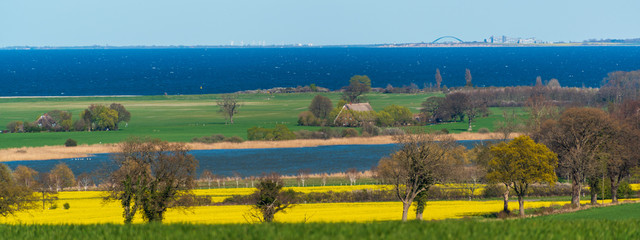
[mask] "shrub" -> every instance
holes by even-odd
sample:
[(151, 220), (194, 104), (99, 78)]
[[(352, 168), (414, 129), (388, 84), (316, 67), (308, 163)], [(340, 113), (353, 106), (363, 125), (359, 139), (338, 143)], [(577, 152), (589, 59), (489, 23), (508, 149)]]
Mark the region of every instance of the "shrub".
[(67, 147), (73, 147), (77, 146), (77, 141), (73, 139), (70, 139), (70, 138), (66, 140), (64, 144)]
[(73, 123), (73, 129), (76, 131), (83, 131), (87, 130), (87, 126), (86, 122), (82, 119), (79, 119)]
[(231, 137), (225, 138), (225, 140), (223, 141), (234, 143), (240, 143), (244, 142), (244, 139), (240, 138), (242, 137), (237, 136), (233, 136)]
[(293, 133), (296, 135), (296, 139), (323, 139), (324, 137), (324, 133), (318, 131), (300, 130)]
[(70, 204), (67, 202), (68, 203), (64, 203), (63, 206), (64, 209), (67, 210), (70, 208)]
[(313, 113), (309, 111), (306, 111), (299, 114), (298, 125), (303, 126), (317, 126), (321, 125), (321, 120), (315, 117)]
[(50, 210), (54, 210), (58, 208), (57, 204), (56, 203), (52, 204), (49, 208)]
[(255, 126), (247, 130), (247, 134), (248, 140), (272, 140), (273, 138), (273, 129), (269, 129), (260, 127), (255, 127)]
[(321, 119), (326, 119), (329, 115), (330, 113), (333, 109), (333, 105), (330, 99), (327, 97), (320, 95), (316, 95), (313, 99), (309, 107), (309, 110), (316, 118)]
[(505, 192), (505, 186), (501, 184), (487, 184), (485, 187), (483, 194), (484, 199), (485, 198), (502, 197), (504, 192)]
[(440, 134), (449, 134), (449, 130), (445, 128), (444, 128), (440, 130)]
[(381, 135), (388, 135), (392, 136), (399, 135), (403, 135), (405, 134), (404, 130), (397, 128), (386, 128), (382, 130)]
[(478, 133), (484, 133), (482, 134), (490, 133), (489, 129), (487, 128), (480, 128), (478, 131)]
[(247, 130), (247, 135), (249, 140), (266, 140), (270, 141), (275, 140), (277, 141), (282, 140), (291, 140), (296, 138), (296, 136), (286, 125), (280, 124), (276, 124), (275, 129), (270, 129), (258, 127), (253, 127)]
[(376, 136), (380, 135), (380, 128), (370, 123), (365, 123), (362, 127), (362, 135), (365, 136)]
[(191, 140), (192, 142), (209, 143), (215, 143), (224, 141), (227, 138), (223, 135), (219, 134), (215, 134), (215, 135), (199, 137), (194, 138)]
[(21, 121), (11, 121), (13, 122), (9, 122), (6, 127), (9, 132), (13, 133), (24, 132), (24, 123)]
[(342, 137), (342, 133), (337, 129), (330, 128), (329, 127), (325, 127), (320, 129), (321, 130), (319, 131), (323, 133), (324, 139), (336, 138), (340, 138)]
[(349, 137), (358, 137), (358, 131), (354, 129), (350, 128), (349, 128), (342, 130), (342, 137), (348, 138)]

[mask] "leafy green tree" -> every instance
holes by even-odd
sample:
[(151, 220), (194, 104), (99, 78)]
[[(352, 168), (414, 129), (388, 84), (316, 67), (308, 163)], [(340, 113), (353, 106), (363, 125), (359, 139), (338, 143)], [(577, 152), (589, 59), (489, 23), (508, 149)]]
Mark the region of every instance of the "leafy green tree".
[(342, 98), (348, 102), (354, 103), (358, 103), (363, 100), (361, 95), (368, 93), (371, 89), (371, 81), (368, 76), (364, 75), (355, 75), (349, 79), (349, 84), (345, 89)]
[(330, 113), (333, 109), (333, 105), (330, 99), (327, 97), (320, 95), (316, 95), (313, 99), (309, 107), (309, 111), (311, 111), (316, 118), (322, 119), (326, 119), (328, 118)]
[(380, 126), (384, 127), (389, 126), (393, 126), (394, 122), (394, 121), (393, 117), (387, 112), (385, 111), (381, 111), (377, 113), (377, 124)]
[(493, 157), (489, 162), (489, 171), (487, 177), (490, 181), (503, 183), (513, 189), (518, 198), (520, 216), (524, 216), (524, 198), (530, 185), (534, 183), (544, 183), (555, 184), (557, 178), (555, 172), (558, 162), (557, 155), (548, 149), (545, 145), (536, 143), (532, 139), (525, 135), (516, 138), (508, 143), (502, 142), (497, 145), (491, 147), (491, 152)]
[(413, 114), (410, 110), (409, 108), (392, 104), (393, 105), (386, 106), (382, 111), (386, 112), (390, 115), (393, 120), (394, 125), (404, 125), (409, 124), (413, 122)]
[(117, 130), (118, 116), (118, 111), (114, 110), (103, 105), (92, 104), (86, 109), (81, 113), (81, 118), (87, 126), (86, 127), (89, 131), (94, 130), (102, 131), (103, 130)]
[(72, 118), (72, 114), (70, 112), (66, 111), (57, 110), (53, 110), (46, 113), (46, 114), (52, 118), (55, 123), (55, 128), (54, 126), (52, 130), (59, 131), (59, 130), (68, 131), (71, 129)]
[(30, 188), (17, 183), (9, 167), (5, 164), (0, 164), (0, 215), (4, 216), (13, 215), (17, 212), (31, 209), (37, 207), (37, 197), (33, 193)]

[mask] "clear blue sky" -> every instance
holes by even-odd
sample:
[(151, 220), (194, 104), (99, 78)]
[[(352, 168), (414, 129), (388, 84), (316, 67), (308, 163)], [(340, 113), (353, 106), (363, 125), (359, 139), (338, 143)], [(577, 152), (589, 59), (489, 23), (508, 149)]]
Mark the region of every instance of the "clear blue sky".
[(0, 47), (11, 46), (71, 46), (104, 45), (120, 46), (135, 45), (226, 45), (232, 42), (279, 44), (311, 43), (316, 45), (427, 42), (444, 35), (453, 35), (467, 41), (480, 41), (492, 35), (504, 35), (518, 37), (534, 37), (547, 41), (580, 41), (593, 38), (640, 38), (640, 1), (634, 0), (484, 0), (414, 0), (380, 1), (362, 0), (195, 0), (3, 0), (0, 6)]

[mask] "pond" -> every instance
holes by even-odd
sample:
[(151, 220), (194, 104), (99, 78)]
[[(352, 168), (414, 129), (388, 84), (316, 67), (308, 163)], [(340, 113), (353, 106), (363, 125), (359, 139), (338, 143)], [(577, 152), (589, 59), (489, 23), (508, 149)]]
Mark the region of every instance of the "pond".
[[(355, 168), (361, 171), (370, 169), (377, 164), (379, 160), (397, 150), (397, 144), (385, 144), (383, 145), (341, 145), (295, 148), (245, 149), (203, 150), (194, 150), (190, 152), (199, 162), (198, 175), (204, 170), (209, 170), (218, 175), (232, 176), (236, 173), (242, 176), (258, 176), (264, 173), (275, 172), (285, 175), (295, 175), (300, 169), (305, 169), (312, 173), (330, 173), (343, 172), (350, 168)], [(89, 173), (103, 169), (108, 169), (112, 165), (110, 154), (97, 154), (90, 157), (53, 160), (23, 161), (4, 162), (13, 169), (19, 165), (24, 165), (32, 168), (39, 172), (48, 172), (57, 164), (62, 162), (67, 164), (76, 175), (83, 173)], [(473, 140), (469, 141), (459, 141), (460, 144), (471, 149), (475, 144), (480, 144), (491, 140)]]

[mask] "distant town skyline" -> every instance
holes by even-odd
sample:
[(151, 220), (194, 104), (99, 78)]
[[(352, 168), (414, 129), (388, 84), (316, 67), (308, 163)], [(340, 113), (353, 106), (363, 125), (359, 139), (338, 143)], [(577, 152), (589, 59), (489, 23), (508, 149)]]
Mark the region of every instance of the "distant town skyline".
[(505, 0), (467, 1), (458, 0), (444, 1), (428, 1), (408, 0), (392, 1), (336, 0), (314, 1), (252, 1), (248, 0), (228, 1), (193, 0), (184, 1), (148, 0), (135, 1), (115, 0), (105, 2), (94, 0), (33, 0), (29, 1), (7, 0), (0, 9), (0, 47), (17, 46), (115, 46), (274, 45), (306, 44), (319, 45), (390, 44), (397, 43), (430, 42), (441, 36), (454, 36), (466, 41), (483, 41), (493, 36), (504, 36), (526, 39), (534, 38), (546, 42), (578, 42), (590, 39), (617, 39), (638, 38), (636, 10), (640, 8), (640, 2), (631, 0), (593, 1), (585, 0), (550, 1), (546, 0), (525, 2)]

